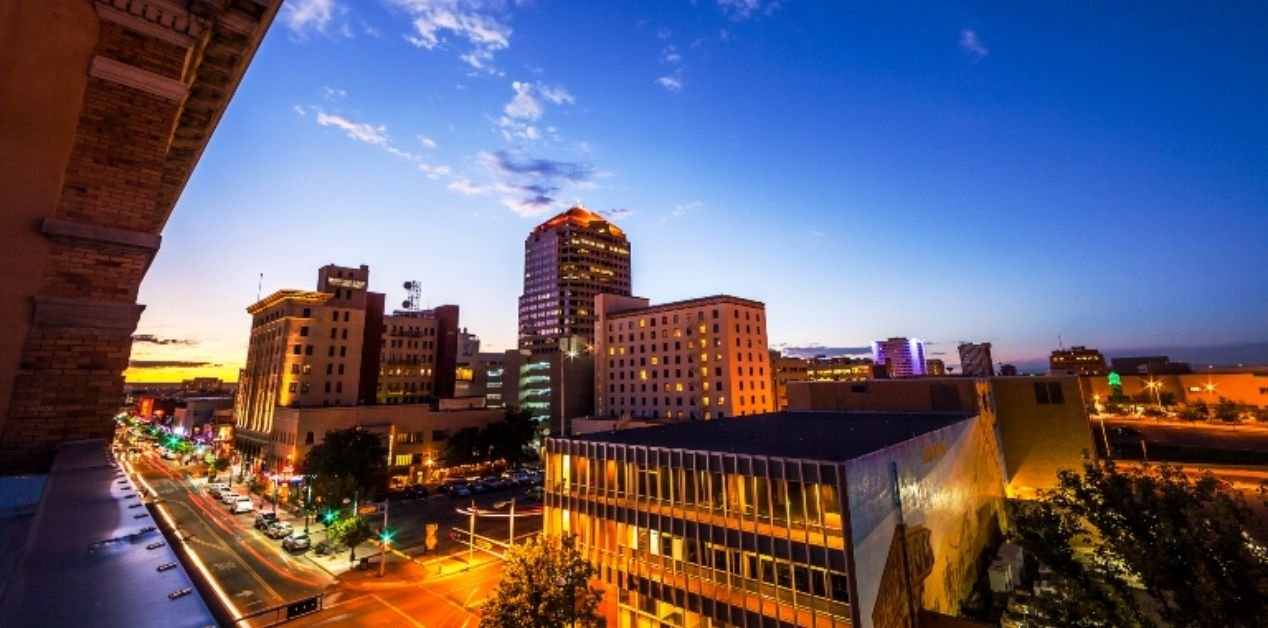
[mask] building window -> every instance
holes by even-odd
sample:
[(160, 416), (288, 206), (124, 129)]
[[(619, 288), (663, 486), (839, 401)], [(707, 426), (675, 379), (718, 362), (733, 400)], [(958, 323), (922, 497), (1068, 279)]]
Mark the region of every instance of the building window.
[(300, 364), (298, 363), (293, 363), (291, 366), (291, 373), (294, 374), (299, 374), (300, 370)]
[(297, 344), (293, 346), (293, 354), (296, 355), (301, 355), (303, 351), (303, 347), (304, 346)]
[(1035, 394), (1037, 403), (1045, 405), (1052, 404), (1064, 404), (1063, 392), (1060, 382), (1035, 382), (1034, 385)]
[(306, 345), (305, 348), (305, 355), (307, 355), (311, 356), (313, 353), (313, 345)]
[(314, 432), (308, 431), (305, 438), (305, 445), (314, 445)]
[(310, 318), (311, 316), (311, 308), (303, 308), (302, 313), (302, 317), (306, 318)]
[(306, 363), (305, 363), (302, 368), (302, 373), (306, 375), (311, 374), (311, 365)]
[(309, 327), (307, 326), (301, 326), (300, 331), (300, 336), (304, 337), (308, 336), (309, 332)]
[(289, 385), (288, 389), (290, 393), (296, 393), (297, 391), (297, 383), (292, 381)]

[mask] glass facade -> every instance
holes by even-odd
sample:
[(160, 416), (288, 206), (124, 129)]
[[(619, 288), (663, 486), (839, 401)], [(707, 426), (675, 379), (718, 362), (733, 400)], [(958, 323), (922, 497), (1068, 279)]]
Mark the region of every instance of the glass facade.
[(844, 471), (839, 463), (571, 440), (548, 439), (545, 530), (551, 534), (573, 533), (618, 600), (618, 626), (710, 626), (751, 625), (762, 618), (780, 625), (837, 626), (851, 624), (851, 587), (846, 553), (843, 493)]

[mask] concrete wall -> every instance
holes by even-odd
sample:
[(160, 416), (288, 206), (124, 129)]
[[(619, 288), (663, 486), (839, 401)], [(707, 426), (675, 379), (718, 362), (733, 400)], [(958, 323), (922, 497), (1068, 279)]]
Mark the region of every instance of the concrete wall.
[(988, 419), (978, 416), (845, 463), (856, 596), (854, 602), (859, 626), (882, 628), (915, 626), (915, 615), (920, 608), (956, 615), (979, 577), (982, 553), (997, 540), (1005, 524), (1003, 479), (995, 430)]

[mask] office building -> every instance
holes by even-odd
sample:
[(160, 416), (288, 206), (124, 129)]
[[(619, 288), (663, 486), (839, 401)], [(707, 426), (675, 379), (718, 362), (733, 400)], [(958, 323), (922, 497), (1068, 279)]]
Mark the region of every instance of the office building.
[[(1161, 400), (1168, 404), (1193, 405), (1201, 404), (1214, 405), (1225, 400), (1244, 406), (1268, 409), (1268, 367), (1252, 368), (1229, 368), (1209, 369), (1196, 373), (1162, 374), (1155, 375), (1121, 374), (1119, 378), (1120, 389), (1123, 395), (1129, 398), (1153, 401)], [(1087, 395), (1086, 404), (1106, 403), (1114, 393), (1106, 376), (1085, 376), (1080, 378)]]
[(991, 343), (962, 343), (958, 346), (961, 374), (967, 377), (991, 377), (995, 375), (991, 350)]
[(384, 294), (369, 292), (369, 268), (364, 265), (355, 268), (330, 265), (319, 268), (316, 291), (287, 289), (277, 291), (246, 308), (253, 320), (246, 365), (240, 372), (234, 407), (236, 420), (235, 439), (238, 450), (258, 463), (266, 461), (273, 429), (273, 417), (279, 408), (301, 408), (415, 404), (453, 396), (459, 310), (457, 305), (443, 305), (431, 310), (383, 312)]
[(915, 626), (920, 608), (956, 615), (986, 568), (983, 557), (1004, 524), (1004, 495), (999, 449), (990, 420), (970, 413), (886, 413), (784, 412), (710, 421), (685, 421), (571, 438), (547, 438), (544, 531), (549, 534), (576, 534), (581, 551), (596, 567), (607, 594), (609, 626)]
[(806, 358), (791, 356), (783, 356), (779, 351), (769, 350), (769, 358), (771, 381), (771, 389), (774, 395), (775, 403), (774, 410), (783, 410), (787, 405), (787, 382), (792, 381), (807, 381), (810, 377), (808, 370), (809, 362)]
[(648, 299), (604, 294), (595, 299), (600, 332), (595, 345), (595, 416), (676, 419), (714, 419), (772, 412), (776, 397), (770, 383), (764, 303), (723, 295), (650, 306)]
[(577, 205), (534, 228), (525, 241), (524, 289), (519, 301), (519, 347), (537, 355), (557, 351), (559, 339), (578, 336), (585, 345), (593, 345), (595, 332), (594, 298), (601, 293), (629, 296), (631, 292), (630, 245), (623, 231), (598, 214)]
[(968, 412), (984, 417), (998, 428), (1009, 497), (1030, 497), (1038, 489), (1055, 488), (1059, 469), (1079, 469), (1085, 452), (1095, 452), (1087, 411), (1087, 403), (1083, 403), (1079, 378), (1041, 376), (977, 378), (948, 377), (856, 382), (801, 382), (789, 384), (789, 410), (795, 412)]
[(933, 377), (941, 377), (947, 375), (947, 369), (945, 363), (942, 359), (931, 358), (925, 360), (926, 370), (926, 375)]
[(438, 410), (426, 405), (411, 405), (310, 408), (280, 408), (275, 415), (265, 466), (273, 470), (295, 468), (315, 445), (320, 444), (328, 431), (359, 428), (381, 435), (387, 451), (389, 487), (433, 481), (432, 472), (446, 466), (443, 455), (446, 438), (465, 428), (482, 428), (503, 419), (503, 410), (478, 408), (470, 409)]
[(1189, 374), (1193, 371), (1188, 363), (1180, 362), (1171, 362), (1167, 356), (1145, 356), (1141, 357), (1116, 357), (1111, 359), (1112, 370), (1120, 375), (1178, 375)]
[(926, 374), (926, 361), (924, 343), (918, 339), (902, 337), (892, 337), (883, 341), (872, 342), (873, 357), (875, 364), (885, 366), (890, 378), (918, 377)]
[(861, 381), (878, 378), (885, 378), (887, 374), (884, 365), (878, 365), (870, 358), (839, 356), (830, 358), (819, 356), (810, 360), (807, 367), (808, 381)]
[(1104, 357), (1098, 350), (1080, 346), (1074, 346), (1067, 349), (1060, 349), (1052, 351), (1050, 359), (1049, 375), (1105, 375), (1109, 371)]

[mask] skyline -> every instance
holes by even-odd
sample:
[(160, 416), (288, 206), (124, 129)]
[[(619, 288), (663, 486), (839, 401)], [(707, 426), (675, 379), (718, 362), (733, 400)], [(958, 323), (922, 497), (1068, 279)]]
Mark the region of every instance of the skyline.
[[(371, 288), (399, 301), (401, 281), (419, 279), (426, 304), (458, 303), (464, 324), (492, 350), (513, 348), (524, 239), (532, 227), (577, 201), (612, 218), (631, 237), (634, 293), (661, 302), (723, 292), (766, 302), (774, 346), (862, 347), (878, 339), (905, 334), (932, 341), (931, 356), (956, 363), (955, 340), (993, 342), (997, 361), (1025, 362), (1046, 356), (1058, 341), (1115, 349), (1256, 343), (1268, 338), (1268, 291), (1254, 289), (1265, 261), (1259, 241), (1268, 230), (1263, 154), (1268, 124), (1254, 113), (1268, 104), (1260, 85), (1268, 74), (1268, 45), (1254, 38), (1268, 8), (1232, 7), (1219, 16), (1181, 8), (1139, 16), (1115, 7), (1028, 14), (1017, 6), (986, 15), (944, 6), (920, 12), (725, 1), (649, 9), (637, 4), (606, 6), (602, 12), (543, 3), (424, 2), (348, 3), (288, 3), (256, 57), (173, 215), (138, 300), (146, 306), (132, 360), (221, 364), (205, 372), (233, 380), (245, 356), (250, 305), (263, 271), (263, 295), (282, 288), (309, 288), (323, 263), (371, 266)], [(130, 369), (130, 381), (179, 381), (192, 371)]]

